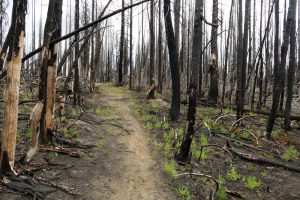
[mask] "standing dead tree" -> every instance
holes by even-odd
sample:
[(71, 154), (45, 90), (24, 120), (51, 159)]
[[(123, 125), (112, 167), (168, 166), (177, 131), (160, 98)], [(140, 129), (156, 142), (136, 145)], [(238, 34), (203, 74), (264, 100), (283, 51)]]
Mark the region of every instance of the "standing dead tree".
[(170, 119), (174, 121), (178, 119), (180, 115), (180, 98), (181, 100), (180, 93), (180, 78), (178, 60), (178, 48), (176, 44), (176, 41), (173, 28), (171, 14), (170, 0), (164, 0), (164, 5), (165, 25), (167, 41), (169, 52), (169, 59), (171, 71), (172, 81), (172, 97), (170, 113)]
[[(284, 29), (283, 42), (281, 48), (281, 55), (280, 64), (277, 69), (276, 65), (275, 67), (274, 80), (273, 95), (273, 99), (271, 111), (268, 119), (266, 135), (265, 135), (268, 139), (271, 138), (271, 135), (276, 118), (276, 114), (277, 114), (280, 101), (280, 95), (282, 92), (284, 84), (284, 79), (286, 63), (286, 59), (288, 51), (290, 36), (293, 24), (293, 13), (295, 8), (291, 7), (291, 6), (295, 5), (295, 0), (290, 0), (290, 7), (288, 12), (287, 21)], [(280, 32), (279, 31), (279, 4), (280, 3), (276, 2), (275, 7), (275, 17), (276, 31)], [(275, 43), (274, 47), (276, 48), (278, 44), (275, 44), (279, 42), (279, 38), (277, 36), (275, 39)]]
[[(179, 151), (176, 155), (176, 160), (183, 162), (187, 161), (189, 158), (190, 147), (192, 143), (192, 138), (193, 140), (195, 130), (194, 130), (196, 114), (197, 96), (198, 82), (199, 66), (200, 56), (202, 52), (201, 45), (202, 47), (202, 40), (200, 40), (202, 34), (201, 27), (201, 20), (206, 21), (202, 15), (203, 11), (203, 0), (196, 0), (195, 10), (194, 27), (194, 32), (192, 48), (191, 72), (191, 74), (188, 91), (189, 103), (187, 116), (187, 120), (186, 133), (180, 147)], [(217, 24), (212, 26), (217, 27)]]
[(21, 70), (21, 63), (23, 54), (23, 50), (25, 31), (25, 17), (27, 5), (27, 0), (13, 0), (13, 8), (11, 24), (10, 31), (15, 34), (10, 35), (11, 39), (8, 44), (9, 50), (7, 58), (7, 76), (5, 101), (4, 110), (4, 119), (2, 140), (1, 147), (0, 164), (1, 162), (0, 175), (1, 180), (5, 173), (12, 170), (14, 165), (15, 157), (16, 142), (17, 130), (18, 110), (19, 96), (20, 76)]

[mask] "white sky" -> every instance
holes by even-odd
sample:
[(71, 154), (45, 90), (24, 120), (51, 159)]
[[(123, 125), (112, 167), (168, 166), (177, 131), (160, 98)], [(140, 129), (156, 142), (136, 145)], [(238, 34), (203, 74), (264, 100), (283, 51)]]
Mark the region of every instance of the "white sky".
[[(28, 12), (26, 20), (26, 53), (30, 52), (32, 48), (32, 28), (33, 24), (35, 25), (36, 32), (35, 35), (35, 48), (39, 47), (38, 46), (38, 39), (40, 19), (42, 22), (42, 28), (44, 28), (45, 21), (47, 13), (48, 4), (48, 0), (28, 0)], [(71, 5), (72, 23), (74, 23), (74, 16), (75, 0), (64, 0), (63, 9), (63, 35), (69, 32), (66, 28), (66, 22), (69, 23), (70, 13), (70, 9), (68, 5), (72, 4)], [(141, 23), (141, 16), (142, 6), (138, 6), (137, 8), (134, 8), (134, 12), (133, 16), (135, 16), (134, 21), (134, 27), (133, 32), (134, 44), (137, 44), (138, 40), (139, 31), (139, 27)], [(223, 13), (224, 22), (223, 29), (227, 29), (231, 2), (231, 0), (219, 0), (219, 8)], [(110, 24), (112, 25), (111, 30), (117, 38), (120, 31), (120, 13), (119, 15), (113, 16), (110, 20)], [(212, 4), (212, 0), (204, 0), (206, 7), (206, 20), (211, 21)], [(106, 13), (107, 14), (117, 9), (121, 8), (121, 0), (113, 0)], [(144, 28), (146, 34), (149, 28), (148, 23), (148, 14), (147, 10), (144, 14)], [(94, 0), (98, 3), (98, 7), (103, 8), (107, 1), (108, 0)], [(257, 19), (259, 19), (260, 11), (260, 4), (261, 0), (257, 0)], [(11, 13), (12, 0), (8, 0), (9, 4), (8, 11), (8, 16), (10, 19)], [(280, 0), (280, 5), (281, 13), (283, 13), (284, 7), (284, 0)], [(193, 5), (195, 0), (182, 0)], [(32, 15), (35, 10), (36, 20), (34, 24)], [(89, 7), (91, 7), (92, 0), (87, 0)], [(259, 21), (257, 21), (256, 25), (257, 31), (259, 28)], [(81, 9), (82, 8), (82, 4), (85, 0), (80, 0)], [(208, 25), (207, 31), (210, 35), (210, 28)], [(125, 0), (125, 4), (130, 3), (130, 0)], [(141, 0), (133, 0), (133, 2), (137, 2)], [(101, 8), (98, 12), (98, 15), (101, 11)], [(264, 0), (265, 2), (271, 0)], [(144, 7), (148, 5), (147, 2)], [(188, 13), (188, 6), (186, 10)], [(267, 12), (265, 18), (266, 18), (268, 13)], [(171, 4), (172, 2), (175, 0), (171, 0)], [(221, 14), (219, 14), (220, 19)], [(173, 5), (172, 8), (173, 11)]]

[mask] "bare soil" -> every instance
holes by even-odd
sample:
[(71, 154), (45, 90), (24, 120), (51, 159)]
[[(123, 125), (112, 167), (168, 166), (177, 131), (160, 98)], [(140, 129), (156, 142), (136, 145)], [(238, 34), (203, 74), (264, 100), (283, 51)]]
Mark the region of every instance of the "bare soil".
[[(73, 148), (72, 150), (80, 154), (82, 158), (73, 158), (67, 155), (60, 155), (52, 153), (39, 152), (33, 162), (34, 163), (43, 164), (47, 158), (48, 164), (44, 165), (43, 169), (35, 172), (34, 177), (41, 177), (60, 187), (55, 192), (51, 193), (44, 199), (61, 199), (65, 200), (72, 199), (97, 200), (107, 199), (116, 200), (136, 200), (177, 199), (176, 194), (165, 182), (165, 178), (161, 175), (162, 170), (148, 144), (148, 135), (142, 124), (136, 119), (129, 107), (129, 102), (130, 94), (121, 90), (110, 91), (110, 94), (103, 93), (100, 87), (100, 93), (90, 94), (86, 94), (83, 109), (84, 113), (80, 116), (78, 120), (69, 120), (63, 127), (71, 126), (76, 129), (78, 133), (77, 140), (84, 144), (96, 145), (94, 148), (82, 149)], [(1, 185), (0, 188), (0, 199), (6, 200), (15, 199), (33, 199), (30, 196), (24, 197), (24, 194), (18, 194)], [(23, 144), (18, 146), (18, 155), (25, 151), (28, 141), (23, 138)]]

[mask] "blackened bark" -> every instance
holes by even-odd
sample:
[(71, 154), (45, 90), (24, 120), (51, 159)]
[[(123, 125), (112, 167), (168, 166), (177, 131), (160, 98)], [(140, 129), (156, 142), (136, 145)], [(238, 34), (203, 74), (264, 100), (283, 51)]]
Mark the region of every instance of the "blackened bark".
[[(259, 72), (259, 78), (258, 82), (259, 86), (259, 98), (257, 106), (257, 109), (260, 110), (262, 106), (262, 102), (263, 86), (263, 65), (264, 67), (263, 58), (263, 53), (262, 55), (263, 50), (262, 48), (260, 49), (259, 58), (260, 65)], [(261, 48), (263, 46), (262, 43), (263, 43), (262, 38), (262, 31), (263, 15), (263, 0), (261, 2), (261, 11), (260, 28), (260, 44)]]
[(170, 119), (174, 121), (178, 119), (180, 115), (180, 98), (181, 100), (180, 93), (180, 78), (178, 62), (178, 47), (176, 46), (176, 42), (172, 24), (170, 4), (170, 0), (164, 0), (164, 5), (165, 25), (167, 41), (169, 52), (169, 56), (171, 72), (172, 80), (172, 97), (170, 113)]
[[(132, 90), (132, 81), (133, 65), (133, 57), (132, 53), (133, 49), (133, 10), (131, 7), (130, 14), (130, 70), (129, 85), (129, 89)], [(131, 6), (133, 3), (133, 1), (131, 0)]]
[[(199, 60), (199, 70), (198, 74), (199, 72), (198, 83), (198, 93), (197, 93), (199, 97), (202, 97), (202, 87), (203, 71), (203, 55), (204, 54), (200, 53)], [(203, 37), (203, 33), (202, 35), (203, 27), (203, 22), (201, 19), (199, 23), (198, 21), (200, 27), (199, 28), (200, 33), (201, 33), (199, 37), (199, 39), (201, 42), (201, 46), (198, 47), (201, 49), (202, 49), (203, 43), (202, 45)], [(204, 4), (203, 0), (201, 0), (200, 3), (200, 10), (203, 16), (203, 8)], [(188, 42), (189, 44), (189, 41)]]
[[(79, 71), (79, 57), (77, 57), (79, 50), (79, 43), (76, 43), (75, 47), (75, 55), (76, 55), (74, 63), (74, 86), (73, 91), (74, 95), (73, 100), (73, 106), (80, 106), (80, 88)], [(75, 30), (79, 29), (79, 0), (76, 0), (75, 7)], [(76, 34), (75, 37), (75, 42), (77, 42), (79, 39), (79, 34)]]
[(227, 75), (228, 65), (229, 49), (230, 36), (231, 36), (233, 20), (233, 14), (234, 0), (232, 0), (230, 12), (229, 23), (227, 38), (225, 52), (225, 60), (224, 65), (223, 80), (222, 97), (222, 102), (224, 105), (225, 95), (226, 85)]
[[(123, 84), (123, 57), (124, 51), (123, 53), (124, 47), (124, 42), (125, 26), (125, 13), (123, 10), (121, 18), (121, 33), (120, 38), (119, 53), (118, 70), (118, 86), (122, 86)], [(124, 0), (122, 0), (122, 8), (124, 8)]]
[[(291, 28), (293, 21), (292, 16), (293, 8), (290, 7), (289, 9), (287, 21), (285, 28), (284, 27), (283, 42), (281, 48), (281, 56), (280, 64), (277, 69), (276, 65), (276, 61), (278, 63), (278, 59), (274, 60), (274, 68), (275, 66), (274, 78), (273, 97), (272, 108), (269, 117), (267, 127), (267, 131), (266, 136), (267, 138), (271, 138), (271, 132), (272, 132), (278, 109), (280, 98), (284, 84), (284, 78), (286, 62), (287, 53), (288, 51), (290, 34), (292, 27)], [(280, 3), (276, 2), (275, 7), (275, 20), (276, 30), (277, 34), (275, 36), (274, 53), (275, 51), (274, 58), (279, 57), (275, 55), (279, 51), (275, 49), (279, 47), (279, 38), (278, 34), (279, 30), (279, 4)], [(296, 1), (294, 0), (290, 0), (292, 4), (290, 5), (293, 5), (293, 1)], [(277, 82), (276, 84), (274, 83)]]
[(161, 31), (162, 33), (161, 11), (161, 0), (159, 0), (159, 28), (158, 35), (159, 33), (158, 38), (158, 90), (161, 94), (162, 92), (162, 35)]
[[(241, 71), (240, 89), (238, 90), (240, 91), (237, 102), (237, 108), (238, 112), (237, 117), (238, 119), (243, 116), (244, 102), (245, 97), (246, 81), (247, 65), (248, 45), (249, 26), (249, 22), (251, 10), (251, 6), (250, 1), (246, 1), (245, 6), (245, 11), (244, 30), (243, 43), (241, 44), (242, 46)], [(242, 1), (239, 2), (242, 4)]]
[[(216, 103), (217, 103), (218, 99), (218, 44), (217, 46), (218, 42), (217, 43), (218, 32), (217, 34), (218, 27), (213, 26), (212, 28), (211, 35), (212, 40), (211, 45), (211, 57), (212, 55), (211, 62), (209, 67), (210, 77), (210, 86), (208, 98)], [(213, 6), (212, 23), (214, 24), (218, 24), (218, 0), (213, 0)]]
[[(237, 90), (236, 94), (237, 112), (237, 119), (241, 118), (241, 102), (242, 84), (242, 78), (241, 73), (242, 75), (242, 70), (243, 64), (242, 66), (243, 58), (239, 53), (237, 55), (237, 77)], [(243, 52), (243, 36), (242, 25), (243, 17), (242, 13), (243, 9), (242, 10), (243, 1), (241, 0), (239, 0), (238, 5), (238, 52), (242, 52)]]
[[(39, 59), (40, 71), (40, 76), (39, 91), (38, 98), (41, 102), (45, 103), (46, 99), (47, 90), (48, 68), (48, 64), (49, 54), (51, 54), (50, 50), (51, 33), (53, 30), (54, 19), (53, 17), (54, 13), (54, 9), (56, 0), (50, 0), (49, 3), (47, 16), (44, 31), (44, 38), (43, 42), (42, 49)], [(46, 143), (49, 138), (46, 136), (48, 136), (47, 131), (44, 127), (46, 127), (45, 121), (46, 107), (44, 106), (43, 108), (41, 117), (40, 122), (40, 127), (42, 127), (40, 130), (40, 139), (42, 143)]]
[(296, 57), (296, 0), (290, 0), (289, 8), (289, 12), (291, 12), (291, 18), (289, 23), (291, 23), (290, 36), (290, 49), (289, 64), (287, 82), (286, 104), (285, 107), (285, 122), (284, 128), (288, 130), (292, 128), (290, 126), (291, 122), (290, 116), (291, 114), (291, 108), (293, 92), (294, 81), (295, 79)]
[(198, 23), (203, 20), (201, 15), (203, 6), (203, 0), (196, 0), (195, 10), (194, 31), (192, 53), (191, 74), (189, 87), (188, 89), (189, 103), (187, 117), (187, 122), (186, 133), (180, 147), (180, 149), (176, 156), (176, 160), (184, 162), (187, 161), (189, 158), (190, 147), (194, 136), (194, 129), (196, 114), (197, 94), (198, 80), (199, 66), (200, 56), (202, 48), (198, 48), (202, 46), (202, 40), (200, 40), (202, 34), (201, 29), (201, 23)]
[[(151, 0), (150, 3), (150, 22), (150, 60), (149, 79), (150, 87), (153, 87), (155, 83), (154, 82), (154, 72), (155, 54), (155, 33), (154, 14), (154, 0)], [(154, 99), (154, 94), (153, 97)]]
[[(40, 78), (41, 78), (40, 83), (41, 87), (39, 93), (39, 100), (43, 102), (45, 106), (43, 108), (41, 116), (40, 125), (40, 133), (41, 142), (45, 144), (49, 141), (50, 138), (48, 134), (48, 130), (52, 124), (52, 119), (54, 107), (55, 98), (56, 90), (56, 72), (58, 63), (58, 49), (57, 44), (49, 45), (50, 41), (60, 37), (61, 33), (62, 1), (58, 0), (50, 0), (49, 5), (48, 12), (45, 26), (44, 39), (44, 45), (45, 55), (41, 54), (42, 64), (42, 68)], [(46, 79), (42, 79), (43, 76)]]
[(45, 25), (44, 32), (44, 38), (43, 42), (42, 51), (40, 55), (39, 61), (40, 63), (39, 64), (41, 67), (40, 74), (39, 93), (39, 100), (43, 101), (44, 102), (46, 95), (46, 90), (47, 70), (47, 66), (49, 50), (50, 38), (52, 29), (51, 29), (53, 22), (54, 19), (53, 18), (55, 2), (57, 0), (50, 0), (49, 3), (48, 7), (48, 11)]

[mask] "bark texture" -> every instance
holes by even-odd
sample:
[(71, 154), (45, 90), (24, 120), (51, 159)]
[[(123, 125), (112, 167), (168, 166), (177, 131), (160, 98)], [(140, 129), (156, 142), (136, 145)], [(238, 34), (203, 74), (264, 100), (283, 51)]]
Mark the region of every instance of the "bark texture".
[[(1, 167), (7, 165), (8, 163), (3, 163), (9, 161), (10, 168), (12, 169), (14, 165), (15, 157), (16, 141), (17, 129), (19, 94), (20, 80), (21, 66), (23, 54), (23, 50), (25, 31), (25, 16), (27, 5), (27, 0), (13, 0), (13, 10), (11, 24), (11, 29), (14, 34), (9, 42), (9, 50), (7, 58), (7, 79), (5, 91), (4, 108), (4, 118), (2, 139), (1, 148), (1, 155), (0, 159)], [(0, 168), (0, 174), (2, 175), (9, 169), (5, 168)], [(3, 159), (3, 154), (7, 155), (7, 159)]]

